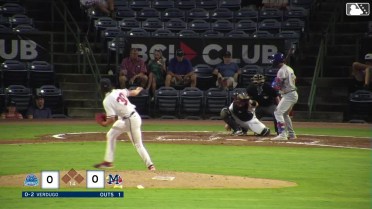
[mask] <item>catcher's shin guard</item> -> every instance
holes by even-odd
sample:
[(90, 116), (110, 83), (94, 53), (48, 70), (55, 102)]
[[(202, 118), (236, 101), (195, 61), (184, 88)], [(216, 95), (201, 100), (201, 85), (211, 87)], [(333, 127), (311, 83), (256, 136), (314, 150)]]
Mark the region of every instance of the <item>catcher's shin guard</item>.
[(220, 115), (222, 119), (225, 123), (229, 125), (232, 130), (236, 131), (240, 130), (240, 127), (239, 126), (234, 119), (231, 114), (230, 110), (227, 108), (223, 108), (220, 113)]
[(264, 128), (260, 134), (258, 135), (261, 136), (266, 136), (270, 134), (270, 129), (268, 128)]

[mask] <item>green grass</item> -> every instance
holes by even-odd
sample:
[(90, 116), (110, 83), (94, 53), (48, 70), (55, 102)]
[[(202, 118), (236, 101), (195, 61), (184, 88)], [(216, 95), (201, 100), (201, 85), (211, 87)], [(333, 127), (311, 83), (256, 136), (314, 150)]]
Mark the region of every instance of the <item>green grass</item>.
[[(29, 209), (52, 208), (123, 208), (127, 209), (142, 208), (180, 209), (199, 208), (211, 209), (220, 208), (290, 209), (371, 209), (372, 166), (371, 150), (306, 147), (272, 147), (250, 146), (196, 145), (186, 145), (150, 143), (145, 144), (159, 170), (167, 170), (232, 175), (285, 180), (296, 182), (298, 187), (274, 189), (147, 189), (142, 190), (134, 189), (124, 189), (125, 198), (121, 199), (70, 199), (21, 199), (22, 188), (0, 188), (1, 208), (25, 208)], [(79, 170), (91, 170), (93, 164), (102, 160), (106, 142), (77, 142), (75, 143), (63, 143), (0, 145), (0, 175), (19, 174), (26, 174), (48, 170), (68, 170), (72, 168)], [(0, 138), (13, 138), (7, 131), (11, 130), (17, 134), (14, 138), (33, 138), (34, 136), (54, 133), (92, 131), (106, 132), (108, 128), (97, 128), (96, 124), (66, 125), (42, 125), (26, 124), (13, 128), (7, 124), (0, 124)], [(144, 165), (132, 145), (127, 142), (119, 142), (116, 154), (116, 170), (145, 170)], [(174, 124), (168, 125), (162, 129), (160, 125), (145, 125), (143, 130), (202, 130), (221, 131), (221, 126), (183, 126), (179, 127)], [(341, 130), (323, 128), (315, 134), (331, 135), (334, 131), (350, 136), (361, 133), (358, 131), (345, 129)], [(303, 129), (296, 132), (309, 134), (314, 130), (308, 129)], [(370, 130), (364, 130), (361, 135), (368, 138)]]

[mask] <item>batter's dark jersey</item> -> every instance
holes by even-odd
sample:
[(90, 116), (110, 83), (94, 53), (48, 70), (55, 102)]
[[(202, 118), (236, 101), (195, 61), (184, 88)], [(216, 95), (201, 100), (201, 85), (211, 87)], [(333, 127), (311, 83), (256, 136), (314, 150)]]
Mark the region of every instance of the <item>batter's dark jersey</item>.
[(252, 82), (247, 88), (247, 92), (251, 99), (256, 100), (260, 106), (265, 107), (265, 106), (269, 106), (273, 104), (275, 104), (275, 98), (280, 95), (279, 94), (276, 90), (272, 88), (270, 84), (266, 83), (265, 82), (262, 86), (262, 91), (259, 90), (260, 87), (255, 85)]

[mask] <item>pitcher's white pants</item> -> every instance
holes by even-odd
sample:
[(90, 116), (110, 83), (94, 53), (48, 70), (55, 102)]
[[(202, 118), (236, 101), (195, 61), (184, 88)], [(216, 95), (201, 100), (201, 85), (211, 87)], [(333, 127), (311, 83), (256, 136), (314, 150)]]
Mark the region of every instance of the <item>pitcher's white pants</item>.
[(136, 111), (130, 118), (126, 119), (118, 119), (113, 125), (106, 135), (107, 142), (106, 146), (105, 161), (109, 162), (113, 162), (115, 153), (116, 142), (117, 138), (126, 131), (132, 143), (135, 147), (138, 153), (146, 165), (147, 167), (153, 164), (149, 155), (146, 149), (143, 145), (142, 140), (142, 135), (141, 128), (142, 120), (139, 114)]

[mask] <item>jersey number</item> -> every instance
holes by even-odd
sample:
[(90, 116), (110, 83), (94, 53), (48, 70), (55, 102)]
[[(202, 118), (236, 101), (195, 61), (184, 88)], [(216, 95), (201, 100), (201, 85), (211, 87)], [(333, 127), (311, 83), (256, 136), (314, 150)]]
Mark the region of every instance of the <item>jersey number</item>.
[(116, 102), (123, 103), (125, 105), (127, 105), (128, 101), (126, 97), (125, 97), (123, 93), (120, 93), (116, 100), (118, 101)]

